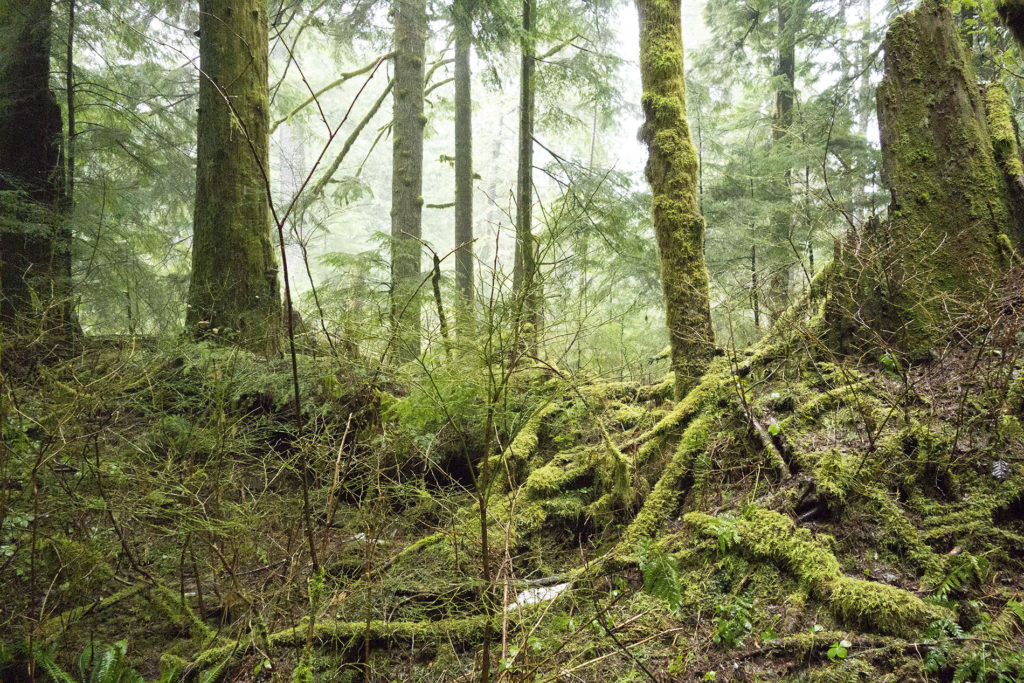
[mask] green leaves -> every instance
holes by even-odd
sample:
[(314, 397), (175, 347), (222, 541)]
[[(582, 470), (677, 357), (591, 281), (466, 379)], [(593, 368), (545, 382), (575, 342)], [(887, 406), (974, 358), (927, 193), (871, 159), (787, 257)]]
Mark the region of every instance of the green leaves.
[(828, 659), (833, 661), (845, 659), (848, 653), (848, 649), (852, 647), (852, 643), (845, 639), (844, 640), (835, 642), (832, 644), (827, 652)]
[(682, 595), (677, 558), (664, 552), (654, 543), (648, 539), (641, 544), (639, 564), (644, 578), (644, 590), (654, 596), (665, 600), (673, 613), (678, 614), (682, 605)]

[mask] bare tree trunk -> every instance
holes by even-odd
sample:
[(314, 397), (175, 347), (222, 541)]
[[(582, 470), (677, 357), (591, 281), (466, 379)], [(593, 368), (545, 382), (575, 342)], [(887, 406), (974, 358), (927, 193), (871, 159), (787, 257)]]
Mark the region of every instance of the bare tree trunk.
[(421, 278), (422, 180), (424, 114), (424, 71), (427, 25), (425, 0), (394, 0), (395, 75), (394, 84), (392, 204), (391, 212), (392, 324), (395, 328), (396, 358), (399, 362), (409, 362), (419, 356), (421, 345), (420, 298), (417, 293)]
[(456, 309), (457, 325), (460, 333), (469, 329), (474, 295), (473, 197), (472, 110), (470, 64), (472, 41), (472, 23), (469, 0), (456, 0), (454, 6), (455, 44), (455, 242), (458, 249), (455, 255), (456, 285), (459, 301)]
[[(768, 283), (768, 299), (771, 313), (776, 316), (783, 311), (788, 303), (790, 289), (792, 253), (791, 246), (793, 215), (791, 191), (792, 173), (787, 167), (781, 178), (773, 180), (773, 198), (778, 204), (771, 215), (770, 241), (767, 261), (771, 270)], [(772, 126), (772, 137), (773, 147), (785, 146), (793, 124), (793, 112), (795, 97), (795, 27), (792, 21), (791, 0), (778, 0), (777, 27), (778, 52), (775, 73), (776, 82), (775, 105)]]

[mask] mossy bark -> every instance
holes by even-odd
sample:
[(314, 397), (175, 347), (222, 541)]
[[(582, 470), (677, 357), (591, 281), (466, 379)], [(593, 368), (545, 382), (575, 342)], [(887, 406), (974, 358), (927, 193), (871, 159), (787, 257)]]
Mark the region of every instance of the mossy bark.
[(453, 6), (453, 16), (455, 40), (455, 243), (457, 250), (455, 255), (456, 285), (458, 294), (457, 323), (460, 333), (468, 330), (474, 293), (473, 201), (472, 123), (471, 75), (472, 23), (469, 0), (456, 0)]
[(677, 398), (682, 398), (704, 373), (714, 353), (714, 336), (711, 323), (708, 276), (704, 259), (704, 221), (699, 212), (697, 198), (697, 158), (686, 117), (684, 69), (680, 5), (669, 0), (636, 0), (640, 25), (640, 62), (645, 120), (639, 135), (650, 151), (645, 173), (653, 192), (653, 220), (661, 259), (663, 288)]
[(839, 334), (838, 345), (849, 346), (851, 336), (898, 349), (913, 357), (924, 357), (970, 307), (986, 300), (1001, 274), (998, 235), (1017, 234), (1007, 182), (995, 158), (983, 99), (966, 49), (959, 38), (948, 8), (938, 0), (924, 0), (917, 9), (894, 19), (885, 39), (885, 75), (878, 89), (878, 107), (884, 183), (891, 189), (892, 200), (887, 223), (870, 222), (862, 234), (850, 241), (842, 254), (828, 314)]
[(9, 329), (23, 326), (37, 332), (66, 334), (74, 331), (71, 300), (71, 233), (65, 209), (61, 152), (62, 130), (61, 112), (49, 84), (52, 12), (50, 0), (0, 0), (0, 277), (0, 322)]
[(417, 293), (421, 280), (422, 183), (424, 112), (424, 66), (427, 26), (426, 5), (424, 0), (394, 0), (394, 34), (395, 52), (393, 100), (393, 162), (391, 218), (392, 322), (394, 329), (396, 359), (401, 362), (411, 361), (419, 355), (421, 344), (420, 300)]
[(536, 337), (537, 309), (536, 300), (537, 254), (533, 231), (532, 211), (533, 199), (533, 141), (535, 110), (535, 0), (522, 0), (521, 66), (520, 75), (519, 139), (516, 203), (516, 242), (513, 278), (513, 287), (519, 307), (518, 325), (523, 326), (525, 342), (531, 346)]
[(186, 326), (194, 336), (231, 340), (250, 349), (273, 351), (279, 347), (282, 321), (277, 264), (272, 240), (268, 198), (268, 141), (269, 117), (268, 58), (268, 17), (266, 4), (258, 0), (201, 0), (200, 5), (200, 71), (197, 152), (197, 171), (191, 275)]
[(996, 0), (996, 8), (1000, 16), (1018, 42), (1024, 45), (1024, 0)]

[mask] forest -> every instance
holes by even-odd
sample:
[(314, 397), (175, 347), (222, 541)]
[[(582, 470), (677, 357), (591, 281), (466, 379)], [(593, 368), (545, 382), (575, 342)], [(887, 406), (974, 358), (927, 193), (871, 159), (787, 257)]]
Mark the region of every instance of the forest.
[(713, 681), (1008, 683), (1024, 680), (1024, 162), (1024, 0), (0, 0), (0, 682), (5, 683), (335, 682), (534, 683)]

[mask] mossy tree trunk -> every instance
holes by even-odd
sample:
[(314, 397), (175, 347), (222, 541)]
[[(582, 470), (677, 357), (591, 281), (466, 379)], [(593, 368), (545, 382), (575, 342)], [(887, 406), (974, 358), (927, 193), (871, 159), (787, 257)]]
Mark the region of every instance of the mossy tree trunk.
[(1019, 43), (1024, 44), (1024, 0), (996, 0), (996, 8), (999, 15)]
[[(767, 254), (768, 266), (771, 270), (768, 280), (768, 299), (773, 316), (778, 316), (785, 309), (788, 302), (793, 256), (792, 239), (793, 217), (792, 194), (792, 171), (788, 166), (771, 182), (772, 198), (777, 204), (771, 215), (769, 239)], [(779, 0), (777, 11), (777, 58), (774, 74), (775, 91), (774, 95), (775, 103), (772, 124), (772, 144), (781, 157), (787, 157), (786, 149), (794, 120), (796, 48), (793, 0)]]
[(46, 335), (52, 341), (52, 334), (67, 335), (74, 331), (71, 295), (71, 236), (66, 209), (61, 148), (63, 130), (61, 112), (49, 83), (52, 15), (51, 0), (0, 0), (0, 274), (0, 322), (10, 330), (21, 328)]
[(422, 182), (424, 111), (424, 67), (427, 25), (426, 0), (394, 0), (394, 26), (395, 64), (393, 98), (393, 163), (391, 219), (392, 319), (396, 359), (401, 362), (413, 360), (419, 355), (421, 343), (420, 301), (417, 292), (421, 279)]
[(518, 324), (525, 328), (524, 341), (531, 347), (536, 338), (536, 304), (537, 250), (532, 229), (533, 184), (532, 180), (533, 160), (533, 142), (535, 111), (535, 80), (536, 58), (535, 29), (536, 0), (523, 0), (522, 10), (521, 65), (520, 77), (519, 140), (517, 183), (516, 244), (513, 281), (513, 287), (520, 310)]
[(456, 279), (458, 297), (457, 316), (457, 325), (460, 332), (468, 330), (474, 296), (473, 195), (472, 127), (471, 70), (470, 63), (472, 43), (471, 0), (456, 0), (453, 7), (455, 42), (455, 209)]
[(704, 222), (698, 211), (697, 194), (697, 160), (686, 117), (683, 48), (681, 36), (681, 5), (674, 0), (636, 0), (640, 29), (640, 61), (645, 119), (640, 135), (650, 151), (645, 173), (653, 193), (653, 220), (660, 253), (667, 322), (677, 398), (683, 396), (705, 371), (714, 352), (714, 338), (710, 315), (709, 284), (704, 258)]
[(191, 272), (186, 327), (197, 337), (225, 338), (250, 349), (273, 351), (279, 348), (282, 320), (277, 263), (272, 239), (268, 199), (268, 141), (269, 119), (268, 71), (268, 17), (266, 3), (261, 0), (200, 0), (200, 79), (197, 144), (197, 173)]
[(968, 52), (958, 35), (948, 6), (939, 0), (924, 0), (917, 9), (894, 19), (885, 39), (885, 74), (878, 90), (878, 113), (883, 163), (883, 182), (890, 188), (892, 199), (886, 224), (874, 223), (843, 252), (829, 313), (841, 347), (849, 348), (851, 340), (868, 341), (919, 358), (927, 355), (955, 326), (963, 313), (989, 299), (1002, 274), (1001, 244), (1008, 237), (1019, 240), (1009, 177), (997, 163), (983, 99)]

